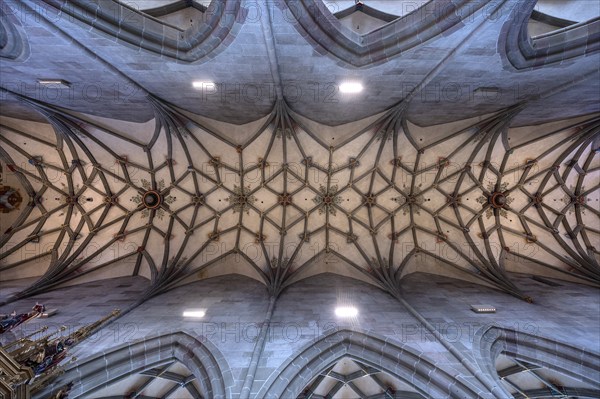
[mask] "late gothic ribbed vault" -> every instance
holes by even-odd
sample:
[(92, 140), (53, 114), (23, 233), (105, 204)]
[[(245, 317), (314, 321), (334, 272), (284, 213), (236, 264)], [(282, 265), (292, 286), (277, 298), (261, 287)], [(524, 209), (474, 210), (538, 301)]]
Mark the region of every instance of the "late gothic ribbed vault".
[[(0, 274), (3, 283), (0, 305), (74, 289), (67, 297), (94, 284), (123, 292), (109, 300), (127, 305), (120, 317), (146, 329), (153, 329), (140, 310), (150, 303), (158, 309), (154, 321), (191, 299), (207, 306), (210, 322), (258, 318), (254, 342), (203, 342), (204, 332), (180, 330), (187, 322), (171, 314), (174, 328), (105, 352), (113, 342), (82, 350), (94, 355), (71, 366), (63, 378), (79, 380), (74, 389), (77, 395), (109, 396), (127, 386), (132, 395), (144, 395), (150, 385), (158, 396), (269, 397), (288, 395), (391, 395), (394, 390), (409, 396), (498, 397), (572, 393), (572, 388), (594, 396), (589, 367), (598, 356), (592, 352), (581, 371), (586, 381), (544, 356), (511, 350), (512, 340), (495, 340), (477, 353), (472, 342), (450, 342), (432, 323), (446, 315), (422, 312), (408, 302), (411, 295), (443, 313), (449, 293), (430, 298), (414, 290), (443, 290), (441, 279), (451, 278), (450, 286), (521, 309), (517, 321), (536, 311), (527, 302), (545, 301), (539, 313), (557, 318), (548, 331), (559, 332), (563, 319), (588, 326), (597, 319), (584, 320), (594, 303), (570, 318), (529, 281), (560, 288), (554, 279), (569, 280), (558, 292), (590, 298), (591, 287), (600, 287), (600, 19), (597, 12), (570, 1), (559, 13), (549, 0), (328, 0), (141, 0), (137, 2), (110, 0), (3, 0), (0, 5)], [(395, 330), (384, 337), (347, 327), (329, 336), (341, 341), (334, 345), (324, 335), (310, 343), (268, 342), (271, 322), (307, 303), (297, 314), (298, 328), (328, 312), (321, 308), (337, 282), (377, 300), (363, 302), (365, 327), (403, 329), (408, 321), (431, 334), (434, 342), (398, 341)], [(575, 334), (573, 346), (589, 343), (595, 327)], [(342, 83), (362, 84), (362, 92), (341, 92)], [(551, 376), (541, 391), (531, 378)], [(436, 356), (452, 358), (438, 368)], [(526, 372), (530, 379), (517, 380), (515, 372)], [(108, 359), (117, 359), (119, 366), (110, 369)], [(380, 313), (386, 298), (394, 303)]]

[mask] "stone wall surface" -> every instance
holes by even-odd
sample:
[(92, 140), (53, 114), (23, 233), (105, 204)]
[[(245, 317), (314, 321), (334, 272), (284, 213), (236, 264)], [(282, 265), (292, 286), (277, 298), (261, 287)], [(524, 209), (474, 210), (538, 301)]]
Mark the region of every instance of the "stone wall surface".
[[(275, 378), (285, 365), (316, 344), (327, 347), (326, 337), (337, 332), (355, 331), (387, 341), (388, 349), (401, 348), (431, 363), (476, 391), (485, 389), (447, 349), (393, 297), (371, 285), (345, 277), (328, 274), (321, 274), (301, 281), (284, 290), (276, 302), (271, 324), (252, 387), (252, 397), (256, 397), (273, 383), (284, 384)], [(474, 365), (476, 332), (494, 325), (548, 338), (598, 353), (600, 302), (597, 289), (562, 281), (553, 281), (561, 285), (552, 287), (523, 275), (512, 274), (511, 278), (534, 298), (535, 304), (530, 304), (505, 294), (466, 282), (417, 273), (406, 279), (403, 288), (406, 300)], [(216, 352), (220, 368), (231, 372), (234, 386), (230, 387), (233, 398), (240, 391), (269, 302), (269, 296), (264, 286), (245, 276), (218, 277), (183, 286), (151, 299), (127, 313), (77, 347), (72, 353), (81, 359), (110, 353), (114, 348), (150, 337), (184, 331)], [(63, 324), (73, 328), (96, 320), (116, 307), (126, 309), (146, 286), (147, 282), (141, 278), (120, 278), (67, 287), (15, 302), (0, 309), (3, 314), (13, 309), (21, 312), (37, 301), (60, 311), (50, 319), (39, 319), (16, 330), (15, 337), (43, 323), (56, 327)], [(355, 306), (359, 315), (350, 319), (335, 317), (336, 306)], [(488, 304), (497, 307), (497, 314), (475, 314), (469, 308), (471, 304)], [(198, 320), (182, 318), (182, 311), (190, 309), (203, 309), (207, 315)]]

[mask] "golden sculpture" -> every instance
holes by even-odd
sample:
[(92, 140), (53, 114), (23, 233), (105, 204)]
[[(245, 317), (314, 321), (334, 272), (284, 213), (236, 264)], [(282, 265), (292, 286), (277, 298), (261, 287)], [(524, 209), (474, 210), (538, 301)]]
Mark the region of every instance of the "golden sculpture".
[[(84, 340), (111, 318), (120, 315), (120, 310), (116, 309), (106, 316), (95, 322), (85, 326), (66, 336), (60, 334), (68, 328), (63, 326), (56, 331), (34, 340), (34, 337), (47, 331), (48, 327), (43, 327), (32, 333), (0, 347), (0, 396), (11, 398), (24, 399), (29, 398), (31, 394), (38, 392), (48, 386), (50, 382), (63, 373), (66, 365), (77, 360), (73, 357), (67, 362), (63, 362), (67, 357), (69, 349)], [(53, 398), (66, 398), (72, 384), (67, 384), (54, 394)], [(3, 331), (8, 331), (17, 325), (9, 323), (12, 328)], [(36, 304), (38, 310), (41, 305)]]

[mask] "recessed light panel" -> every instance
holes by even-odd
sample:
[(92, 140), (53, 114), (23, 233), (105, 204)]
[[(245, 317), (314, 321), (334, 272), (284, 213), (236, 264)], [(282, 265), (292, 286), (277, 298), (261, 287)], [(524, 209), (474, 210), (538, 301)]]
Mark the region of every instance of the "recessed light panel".
[(347, 318), (356, 317), (358, 314), (358, 310), (354, 307), (338, 307), (335, 309), (335, 313), (337, 317)]
[(71, 86), (70, 82), (64, 80), (58, 79), (38, 79), (38, 83), (41, 85), (54, 88), (68, 88)]
[(194, 88), (198, 89), (202, 89), (207, 88), (214, 89), (215, 87), (215, 83), (211, 81), (194, 81), (192, 84)]
[(349, 93), (349, 94), (362, 92), (363, 88), (362, 84), (358, 82), (345, 82), (340, 84), (339, 89), (341, 93)]
[(205, 316), (205, 310), (201, 309), (188, 309), (190, 310), (185, 310), (183, 313), (183, 317), (188, 318), (201, 318)]
[(494, 306), (488, 305), (471, 305), (471, 310), (476, 313), (494, 313), (496, 312), (496, 308)]

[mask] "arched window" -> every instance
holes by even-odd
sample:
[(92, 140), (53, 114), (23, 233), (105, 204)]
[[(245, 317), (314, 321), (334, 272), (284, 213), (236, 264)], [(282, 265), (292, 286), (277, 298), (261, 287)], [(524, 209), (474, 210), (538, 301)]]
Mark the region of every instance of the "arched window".
[(86, 397), (93, 399), (124, 397), (126, 398), (133, 397), (176, 399), (208, 397), (205, 391), (203, 394), (195, 375), (182, 363), (178, 361), (171, 361), (163, 365), (147, 369), (115, 382)]
[(597, 18), (600, 16), (600, 7), (595, 0), (538, 0), (531, 14), (528, 26), (529, 35), (534, 38), (554, 31)]
[(550, 368), (531, 363), (514, 357), (501, 354), (496, 359), (496, 368), (498, 376), (504, 387), (515, 399), (536, 398), (570, 398), (574, 397), (582, 399), (585, 398), (598, 398), (600, 395), (600, 390), (590, 384), (578, 380), (556, 371)]
[[(408, 398), (431, 397), (435, 398), (444, 397), (456, 398), (477, 397), (477, 393), (458, 379), (437, 367), (422, 355), (405, 346), (399, 346), (382, 337), (349, 330), (340, 330), (322, 338), (318, 341), (307, 345), (296, 355), (280, 366), (258, 391), (257, 398), (308, 398), (315, 392), (330, 394), (334, 397), (345, 398), (353, 392), (355, 398), (358, 393), (355, 389), (368, 391), (389, 398), (392, 392), (407, 393)], [(363, 382), (358, 380), (368, 376)]]
[[(575, 1), (541, 0), (536, 3), (532, 1), (517, 3), (512, 11), (506, 38), (506, 55), (512, 66), (519, 70), (536, 67), (540, 67), (597, 52), (600, 48), (600, 36), (598, 32), (600, 19), (597, 5), (584, 0), (580, 4), (589, 4), (589, 7), (580, 8), (579, 2)], [(571, 20), (567, 18), (581, 19), (581, 21)], [(558, 8), (557, 4), (563, 5)]]
[(323, 371), (310, 382), (298, 397), (298, 399), (320, 398), (343, 399), (358, 398), (389, 399), (395, 398), (416, 399), (424, 399), (424, 396), (419, 393), (410, 385), (382, 371), (375, 367), (369, 366), (356, 359), (349, 357), (344, 357)]
[(547, 338), (524, 332), (492, 326), (481, 330), (476, 334), (474, 342), (475, 355), (480, 367), (499, 383), (502, 389), (516, 399), (533, 398), (600, 398), (600, 371), (596, 368), (600, 361), (600, 354), (583, 348), (579, 348)]
[(177, 332), (148, 338), (129, 344), (121, 345), (113, 349), (78, 361), (39, 396), (47, 395), (68, 383), (74, 383), (68, 398), (83, 398), (130, 397), (157, 397), (176, 398), (197, 397), (221, 399), (230, 396), (225, 393), (233, 386), (233, 379), (227, 362), (215, 346), (205, 338), (199, 339), (184, 332)]

